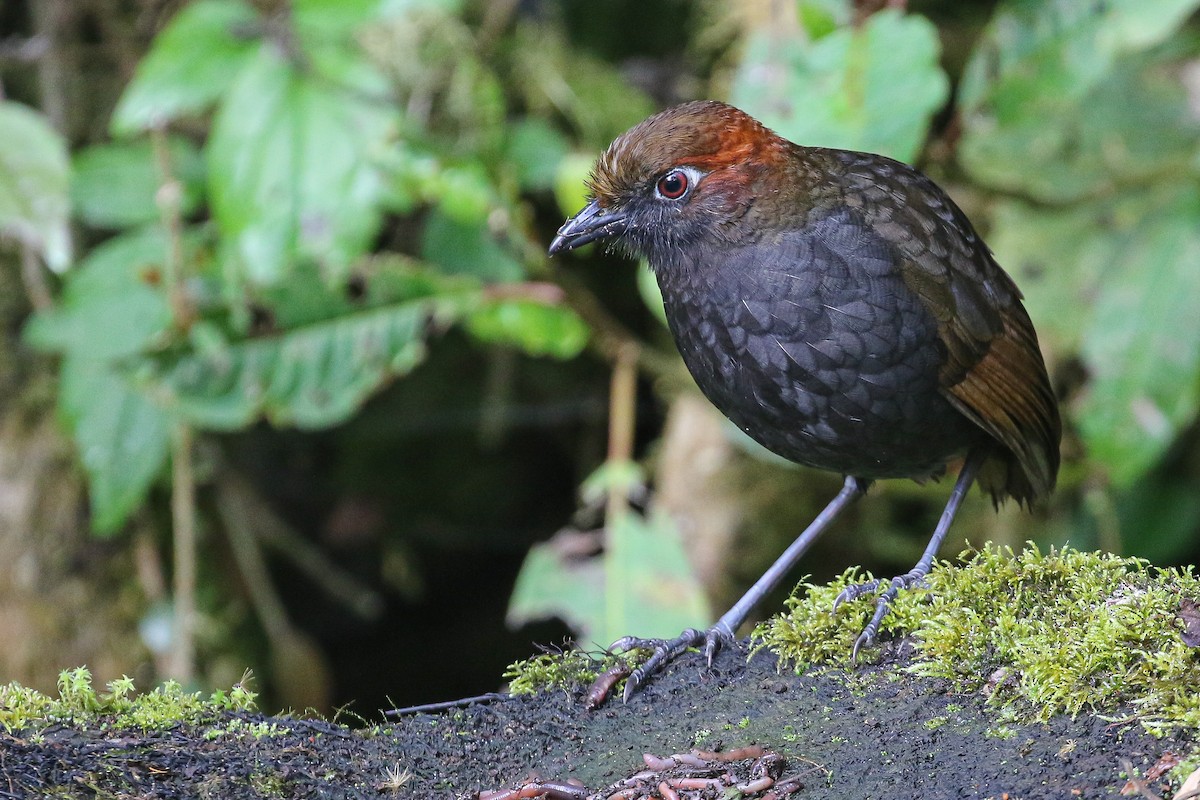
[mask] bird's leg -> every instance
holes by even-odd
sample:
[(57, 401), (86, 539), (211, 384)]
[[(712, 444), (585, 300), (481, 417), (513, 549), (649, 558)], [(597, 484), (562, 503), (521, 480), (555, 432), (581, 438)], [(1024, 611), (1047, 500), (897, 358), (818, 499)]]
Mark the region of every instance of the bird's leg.
[[(891, 603), (902, 589), (906, 589), (921, 581), (930, 571), (938, 550), (957, 513), (959, 507), (987, 454), (985, 448), (977, 448), (969, 452), (933, 534), (921, 558), (909, 572), (891, 579), (889, 588), (878, 597), (874, 614), (855, 641), (852, 651), (852, 660), (856, 659), (860, 648), (873, 642), (881, 622), (888, 611)], [(834, 612), (844, 602), (849, 601), (876, 590), (884, 581), (877, 579), (865, 583), (848, 586), (840, 592), (833, 605)]]
[(609, 649), (626, 650), (639, 647), (651, 647), (655, 650), (648, 660), (629, 675), (624, 692), (624, 700), (628, 700), (648, 677), (691, 647), (705, 643), (705, 655), (710, 666), (719, 647), (733, 640), (735, 632), (746, 619), (754, 607), (774, 588), (847, 505), (865, 492), (871, 482), (859, 478), (847, 477), (839, 493), (744, 595), (707, 632), (689, 628), (672, 640), (647, 640), (634, 637), (625, 637), (613, 643)]

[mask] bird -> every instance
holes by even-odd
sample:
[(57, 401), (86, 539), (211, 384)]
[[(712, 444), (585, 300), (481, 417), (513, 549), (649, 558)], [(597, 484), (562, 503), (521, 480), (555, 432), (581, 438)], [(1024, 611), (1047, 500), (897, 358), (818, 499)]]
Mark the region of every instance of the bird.
[(598, 159), (587, 181), (588, 203), (561, 226), (549, 247), (551, 257), (598, 240), (647, 260), (661, 290), (668, 326), (688, 371), (709, 401), (752, 439), (787, 460), (845, 476), (841, 490), (752, 587), (707, 631), (689, 629), (670, 641), (622, 638), (612, 648), (652, 647), (652, 655), (626, 680), (626, 701), (653, 674), (686, 650), (703, 644), (708, 663), (835, 518), (878, 479), (933, 479), (961, 463), (947, 503), (920, 560), (903, 576), (848, 586), (833, 607), (880, 590), (873, 615), (854, 643), (852, 658), (873, 641), (894, 597), (924, 579), (969, 487), (976, 482), (998, 505), (1009, 497), (1026, 507), (1053, 491), (1059, 467), (1061, 428), (1058, 406), (1023, 296), (962, 211), (944, 190), (915, 168), (879, 154), (794, 144), (731, 104), (703, 99), (676, 105), (647, 118), (616, 138)]

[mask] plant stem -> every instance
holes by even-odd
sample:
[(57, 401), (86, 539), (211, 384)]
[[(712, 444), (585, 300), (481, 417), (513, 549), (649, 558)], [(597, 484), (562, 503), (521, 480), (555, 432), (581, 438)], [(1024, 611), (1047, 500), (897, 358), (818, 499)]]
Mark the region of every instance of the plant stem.
[(195, 677), (196, 563), (195, 482), (192, 458), (194, 437), (191, 426), (183, 421), (175, 425), (172, 446), (172, 492), (171, 501), (174, 548), (174, 615), (176, 630), (173, 645), (172, 676), (186, 687)]
[[(172, 676), (185, 686), (193, 681), (195, 674), (196, 580), (197, 571), (195, 477), (193, 467), (194, 431), (188, 422), (180, 420), (175, 423), (172, 441), (172, 493), (171, 500), (174, 555), (174, 603), (175, 633), (171, 663)], [(164, 280), (175, 325), (182, 331), (190, 325), (192, 314), (185, 292), (183, 269), (183, 234), (181, 214), (181, 186), (173, 175), (165, 129), (158, 127), (149, 132), (161, 183), (156, 198), (163, 226), (167, 234), (167, 250), (164, 261)]]

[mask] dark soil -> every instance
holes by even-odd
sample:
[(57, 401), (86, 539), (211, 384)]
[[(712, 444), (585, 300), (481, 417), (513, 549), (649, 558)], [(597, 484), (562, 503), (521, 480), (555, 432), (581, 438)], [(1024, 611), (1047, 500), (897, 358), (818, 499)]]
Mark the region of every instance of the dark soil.
[[(477, 791), (517, 786), (531, 779), (580, 781), (595, 791), (643, 768), (643, 752), (666, 756), (693, 748), (728, 749), (755, 742), (788, 758), (784, 776), (806, 773), (798, 798), (1087, 798), (1116, 797), (1126, 782), (1120, 762), (1127, 759), (1142, 776), (1167, 753), (1189, 753), (1191, 741), (1151, 738), (1135, 723), (1112, 723), (1090, 716), (1004, 728), (980, 695), (954, 695), (938, 682), (914, 679), (883, 666), (801, 675), (778, 671), (769, 653), (746, 662), (744, 652), (724, 652), (710, 671), (694, 653), (680, 659), (625, 706), (613, 699), (596, 711), (585, 710), (581, 692), (504, 699), (433, 714), (417, 714), (372, 729), (352, 730), (326, 721), (229, 713), (162, 731), (115, 730), (96, 723), (0, 734), (0, 798), (291, 798), (474, 797)], [(1153, 792), (1164, 792), (1162, 781), (1148, 783)], [(245, 726), (274, 723), (274, 730)]]

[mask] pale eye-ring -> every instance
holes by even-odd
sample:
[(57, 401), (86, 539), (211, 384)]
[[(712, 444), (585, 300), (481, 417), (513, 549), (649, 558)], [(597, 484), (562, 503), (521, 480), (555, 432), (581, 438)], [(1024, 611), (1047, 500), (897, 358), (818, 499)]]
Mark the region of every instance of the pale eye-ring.
[(657, 193), (666, 200), (678, 200), (686, 194), (690, 185), (690, 179), (687, 173), (681, 169), (674, 169), (662, 176), (656, 184)]

